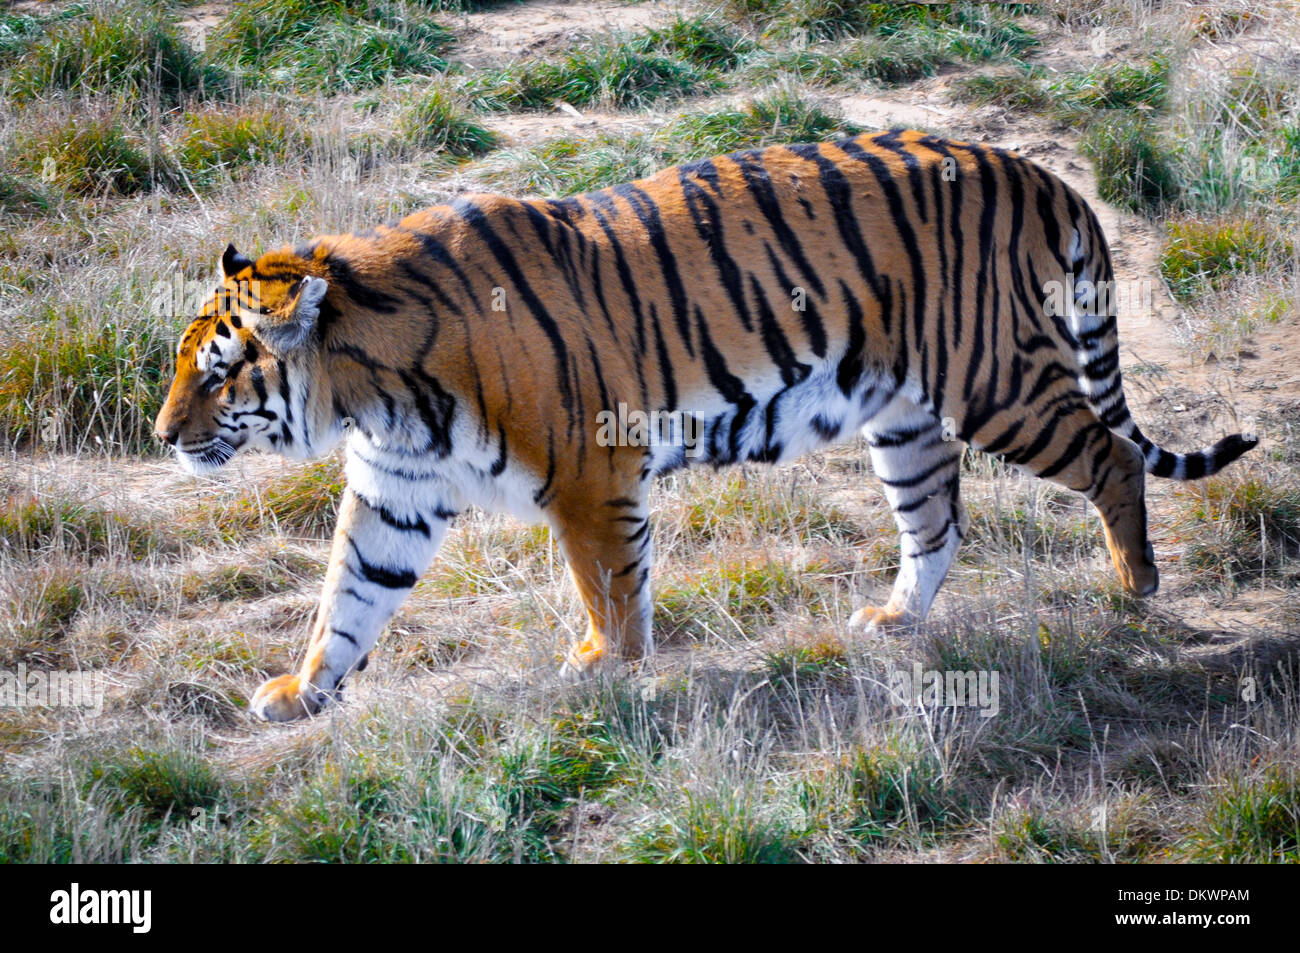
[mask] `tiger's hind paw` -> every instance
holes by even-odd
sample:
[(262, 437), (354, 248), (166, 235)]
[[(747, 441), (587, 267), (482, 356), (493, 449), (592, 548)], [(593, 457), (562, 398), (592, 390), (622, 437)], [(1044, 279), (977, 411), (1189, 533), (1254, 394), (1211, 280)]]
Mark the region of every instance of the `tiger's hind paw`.
[(577, 645), (570, 648), (559, 671), (561, 679), (571, 682), (577, 682), (591, 677), (600, 667), (605, 657), (604, 647), (594, 644), (590, 638)]

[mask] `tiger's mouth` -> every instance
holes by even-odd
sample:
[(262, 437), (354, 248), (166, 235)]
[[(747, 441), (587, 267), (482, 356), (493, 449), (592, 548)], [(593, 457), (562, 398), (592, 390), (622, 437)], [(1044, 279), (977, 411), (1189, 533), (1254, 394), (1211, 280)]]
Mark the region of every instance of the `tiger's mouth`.
[(213, 472), (222, 468), (235, 456), (239, 447), (220, 437), (215, 437), (205, 443), (190, 447), (177, 447), (177, 456), (184, 469), (193, 474), (201, 474)]

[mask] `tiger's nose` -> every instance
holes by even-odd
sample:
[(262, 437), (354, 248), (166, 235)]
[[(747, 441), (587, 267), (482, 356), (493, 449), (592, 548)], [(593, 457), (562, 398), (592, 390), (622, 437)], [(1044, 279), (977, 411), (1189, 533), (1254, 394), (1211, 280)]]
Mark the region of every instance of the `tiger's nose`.
[(164, 429), (161, 427), (155, 428), (155, 436), (170, 446), (174, 446), (179, 436), (179, 428), (174, 426)]

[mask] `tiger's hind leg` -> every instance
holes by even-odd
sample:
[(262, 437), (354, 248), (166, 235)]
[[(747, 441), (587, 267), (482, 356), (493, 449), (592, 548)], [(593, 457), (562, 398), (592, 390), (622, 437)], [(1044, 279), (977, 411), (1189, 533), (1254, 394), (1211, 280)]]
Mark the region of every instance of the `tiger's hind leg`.
[(566, 559), (571, 576), (587, 610), (588, 626), (586, 637), (568, 653), (564, 670), (581, 673), (615, 658), (635, 661), (653, 652), (651, 632), (652, 606), (649, 581), (652, 556), (651, 531), (646, 497), (639, 481), (628, 481), (621, 487), (573, 494), (573, 499), (558, 499), (551, 508), (551, 524)]
[[(1122, 585), (1136, 596), (1152, 595), (1158, 588), (1158, 572), (1147, 533), (1147, 516), (1145, 504), (1145, 467), (1143, 455), (1135, 444), (1110, 430), (1089, 407), (1077, 407), (1049, 421), (1036, 434), (1021, 438), (1020, 446), (1001, 455), (1032, 472), (1083, 494), (1101, 514), (1107, 546)], [(1050, 435), (1044, 448), (1037, 448)]]
[(888, 603), (883, 607), (868, 606), (857, 610), (849, 620), (850, 628), (871, 628), (920, 622), (925, 618), (967, 530), (968, 518), (959, 497), (960, 465), (964, 444), (952, 438), (935, 414), (898, 394), (864, 427), (875, 473), (882, 482), (900, 534), (901, 565)]

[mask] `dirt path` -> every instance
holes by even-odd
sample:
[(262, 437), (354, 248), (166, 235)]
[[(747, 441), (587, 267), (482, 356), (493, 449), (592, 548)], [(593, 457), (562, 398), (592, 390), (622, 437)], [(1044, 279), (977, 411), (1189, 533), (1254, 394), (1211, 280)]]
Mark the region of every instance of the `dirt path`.
[(665, 3), (626, 4), (601, 0), (543, 0), (517, 6), (508, 4), (496, 9), (448, 18), (446, 24), (456, 30), (459, 40), (453, 58), (467, 65), (480, 68), (497, 66), (514, 57), (559, 52), (585, 35), (610, 31), (635, 30), (665, 22), (677, 11), (687, 9), (687, 4)]

